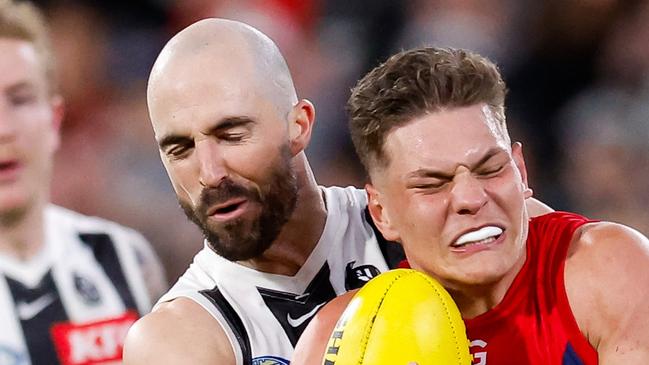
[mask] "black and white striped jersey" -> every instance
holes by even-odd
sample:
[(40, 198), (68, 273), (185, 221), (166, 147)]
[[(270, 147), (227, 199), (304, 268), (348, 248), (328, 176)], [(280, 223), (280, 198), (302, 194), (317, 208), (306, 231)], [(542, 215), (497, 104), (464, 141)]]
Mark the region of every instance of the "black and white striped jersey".
[(295, 276), (288, 276), (264, 273), (245, 267), (220, 257), (206, 245), (195, 257), (193, 263), (168, 293), (161, 298), (158, 304), (179, 297), (186, 297), (198, 303), (220, 323), (229, 337), (238, 365), (263, 365), (288, 364), (297, 340), (313, 316), (325, 303), (348, 290), (360, 287), (371, 278), (397, 264), (404, 257), (399, 245), (387, 242), (377, 235), (366, 210), (367, 200), (365, 191), (351, 187), (345, 188), (323, 188), (327, 209), (327, 218), (323, 233), (313, 252)]
[(140, 315), (148, 311), (152, 302), (150, 291), (164, 287), (163, 272), (157, 259), (146, 240), (138, 232), (108, 221), (79, 214), (50, 204), (45, 211), (45, 241), (40, 253), (26, 261), (0, 254), (0, 365), (81, 364), (107, 363), (120, 360), (124, 337), (128, 328)]

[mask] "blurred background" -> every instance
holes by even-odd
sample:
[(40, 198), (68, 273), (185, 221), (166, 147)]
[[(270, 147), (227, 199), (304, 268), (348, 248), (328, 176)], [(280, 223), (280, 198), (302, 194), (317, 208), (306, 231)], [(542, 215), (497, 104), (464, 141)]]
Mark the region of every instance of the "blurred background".
[(159, 157), (148, 118), (145, 96), (147, 74), (160, 49), (173, 34), (198, 19), (215, 16), (241, 20), (260, 29), (276, 41), (290, 65), (299, 96), (313, 101), (317, 110), (317, 123), (308, 154), (320, 184), (362, 186), (366, 178), (355, 157), (346, 128), (344, 105), (350, 89), (361, 75), (398, 50), (423, 45), (452, 46), (472, 49), (498, 62), (510, 89), (507, 102), (508, 123), (513, 137), (524, 144), (530, 178), (536, 197), (560, 210), (572, 210), (594, 218), (624, 222), (649, 235), (649, 0), (177, 0), (38, 0), (50, 20), (57, 58), (60, 84), (68, 106), (63, 128), (63, 144), (58, 154), (52, 191), (54, 202), (88, 214), (102, 216), (139, 229), (151, 241), (165, 264), (170, 282), (174, 282), (202, 246), (202, 235), (182, 214)]

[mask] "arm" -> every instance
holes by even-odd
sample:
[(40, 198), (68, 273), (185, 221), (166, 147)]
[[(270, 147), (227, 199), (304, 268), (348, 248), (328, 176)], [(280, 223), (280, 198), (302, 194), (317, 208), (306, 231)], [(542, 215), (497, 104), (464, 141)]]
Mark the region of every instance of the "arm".
[(342, 295), (334, 299), (322, 308), (311, 321), (299, 339), (290, 363), (292, 365), (308, 365), (321, 364), (324, 356), (329, 338), (332, 333), (338, 319), (357, 290), (353, 290)]
[(598, 353), (599, 363), (603, 365), (636, 364), (645, 363), (649, 356), (649, 240), (641, 234), (627, 227), (611, 223), (595, 223), (584, 226), (577, 232), (569, 251), (565, 269), (566, 292), (574, 315), (581, 330)]
[(236, 365), (235, 357), (232, 346), (220, 324), (206, 311), (198, 304), (189, 299), (179, 298), (171, 302), (160, 305), (156, 310), (137, 321), (128, 332), (123, 353), (123, 363), (127, 365), (174, 364), (213, 364)]

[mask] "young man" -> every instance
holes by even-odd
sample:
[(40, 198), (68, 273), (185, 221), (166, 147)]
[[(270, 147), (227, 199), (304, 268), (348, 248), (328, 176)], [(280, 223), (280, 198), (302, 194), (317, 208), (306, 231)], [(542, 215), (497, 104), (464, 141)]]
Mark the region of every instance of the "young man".
[(139, 233), (111, 222), (80, 215), (49, 203), (49, 183), (54, 153), (59, 143), (59, 127), (63, 113), (62, 101), (56, 90), (52, 57), (45, 25), (40, 13), (30, 3), (0, 0), (0, 119), (0, 324), (0, 362), (12, 364), (77, 364), (119, 360), (126, 331), (139, 315), (149, 311), (152, 303), (165, 289), (162, 270), (148, 244)]
[[(525, 201), (531, 198), (520, 142), (511, 144), (504, 116), (505, 86), (495, 65), (483, 57), (463, 50), (424, 48), (399, 53), (366, 75), (353, 90), (349, 103), (352, 136), (358, 153), (372, 180), (367, 186), (370, 214), (384, 237), (402, 243), (411, 267), (426, 272), (443, 284), (455, 300), (465, 320), (475, 364), (637, 364), (645, 362), (649, 352), (649, 240), (635, 231), (619, 224), (592, 221), (573, 213), (557, 212), (530, 219)], [(314, 321), (298, 345), (294, 364), (312, 364), (322, 358), (326, 339), (337, 316), (352, 296), (347, 294), (322, 311), (322, 321)]]
[(267, 36), (244, 24), (221, 19), (207, 19), (194, 24), (179, 33), (163, 49), (152, 70), (148, 87), (149, 110), (161, 156), (181, 205), (189, 218), (203, 229), (206, 244), (186, 273), (150, 314), (137, 323), (129, 333), (125, 353), (126, 364), (166, 363), (219, 364), (287, 364), (297, 340), (314, 314), (328, 301), (350, 289), (358, 288), (373, 276), (394, 266), (402, 256), (399, 246), (377, 238), (366, 211), (366, 192), (353, 188), (323, 188), (316, 184), (304, 151), (309, 142), (315, 117), (314, 106), (307, 100), (298, 100), (287, 65), (276, 46)]

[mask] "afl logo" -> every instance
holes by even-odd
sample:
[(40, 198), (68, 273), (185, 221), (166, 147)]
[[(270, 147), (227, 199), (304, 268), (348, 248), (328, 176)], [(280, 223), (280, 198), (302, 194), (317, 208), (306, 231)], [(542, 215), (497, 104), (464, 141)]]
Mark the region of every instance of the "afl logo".
[(252, 365), (289, 365), (289, 361), (278, 357), (272, 356), (263, 356), (252, 359)]

